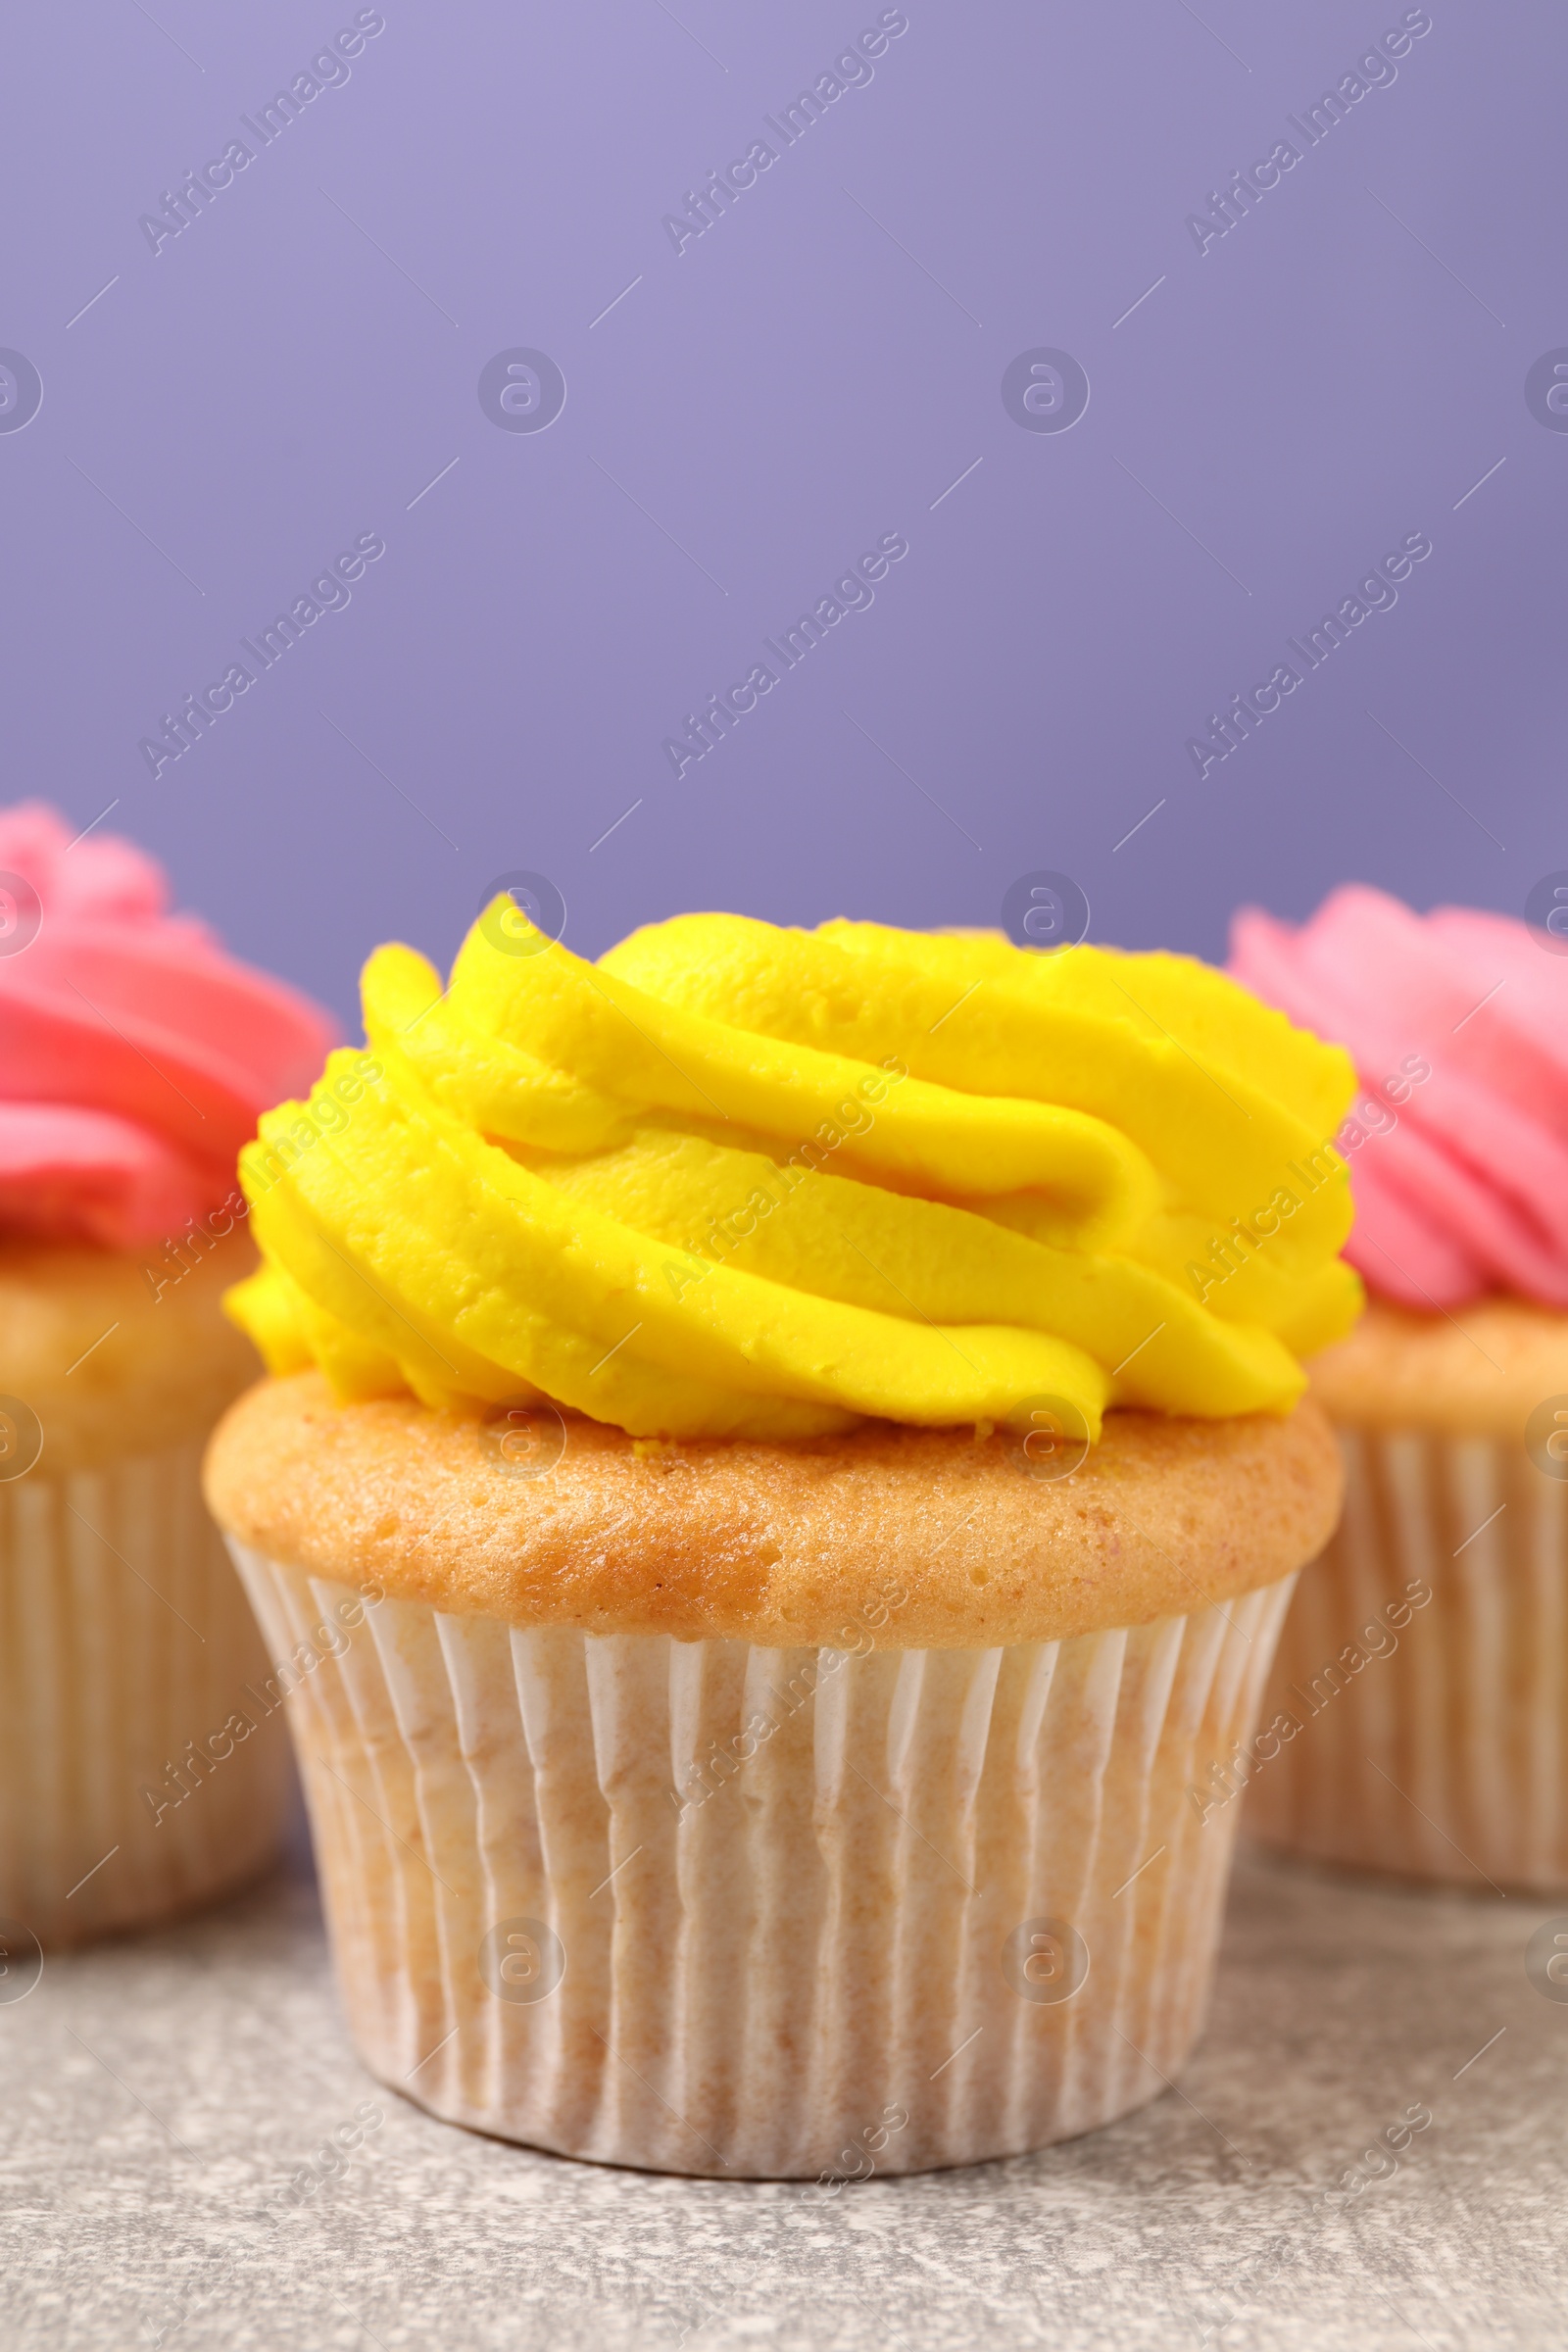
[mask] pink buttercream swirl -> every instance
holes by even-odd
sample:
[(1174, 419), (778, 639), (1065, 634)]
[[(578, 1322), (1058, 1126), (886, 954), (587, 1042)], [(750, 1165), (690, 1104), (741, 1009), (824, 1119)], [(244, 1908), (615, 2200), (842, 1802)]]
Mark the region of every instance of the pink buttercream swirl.
[(76, 840), (53, 808), (29, 802), (0, 811), (0, 1232), (130, 1250), (172, 1236), (220, 1202), (233, 1185), (235, 1156), (263, 1110), (312, 1082), (336, 1035), (327, 1014), (287, 986), (232, 958), (199, 920), (168, 912), (169, 888), (159, 866), (126, 839), (93, 833)]
[(1422, 916), (1375, 889), (1351, 884), (1335, 891), (1299, 929), (1247, 908), (1234, 917), (1229, 969), (1245, 986), (1325, 1039), (1345, 1044), (1366, 1091), (1338, 1139), (1350, 1161), (1357, 1219), (1345, 1251), (1374, 1291), (1413, 1307), (1446, 1309), (1499, 1290), (1568, 1309), (1568, 964), (1523, 923), (1499, 915), (1445, 906)]

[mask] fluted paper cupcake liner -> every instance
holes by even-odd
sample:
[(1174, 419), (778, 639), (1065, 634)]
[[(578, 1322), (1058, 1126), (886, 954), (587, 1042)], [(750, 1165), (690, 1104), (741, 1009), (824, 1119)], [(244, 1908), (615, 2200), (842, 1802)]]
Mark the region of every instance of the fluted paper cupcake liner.
[(246, 1697), (244, 1687), (269, 1673), (258, 1626), (199, 1493), (200, 1442), (49, 1478), (36, 1470), (0, 1486), (0, 1918), (49, 1946), (146, 1924), (212, 1898), (254, 1875), (280, 1845), (291, 1777), (280, 1715)]
[[(572, 2156), (680, 2173), (818, 2180), (965, 2163), (1037, 2147), (1094, 2127), (1156, 2094), (1187, 2059), (1205, 2006), (1228, 1869), (1231, 1824), (1204, 1822), (1189, 1793), (1198, 1766), (1249, 1733), (1292, 1580), (1196, 1614), (1047, 1644), (977, 1650), (788, 1650), (508, 1625), (389, 1598), (366, 1613), (368, 1634), (290, 1696), (343, 1997), (362, 2056), (379, 2078), (448, 2120)], [(235, 1556), (276, 1655), (332, 1613), (346, 1589), (234, 1545)]]
[(1265, 1724), (1286, 1717), (1277, 1753), (1250, 1773), (1246, 1828), (1273, 1845), (1323, 1861), (1437, 1881), (1548, 1891), (1568, 1887), (1568, 1485), (1541, 1475), (1517, 1441), (1341, 1429), (1348, 1484), (1342, 1527), (1322, 1559), (1302, 1571), (1262, 1709)]

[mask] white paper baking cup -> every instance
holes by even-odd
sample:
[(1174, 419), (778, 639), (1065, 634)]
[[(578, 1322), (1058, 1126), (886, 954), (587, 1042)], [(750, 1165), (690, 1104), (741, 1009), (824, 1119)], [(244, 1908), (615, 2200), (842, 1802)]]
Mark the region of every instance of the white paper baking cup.
[(236, 1739), (228, 1719), (247, 1707), (243, 1686), (268, 1670), (253, 1614), (200, 1495), (200, 1441), (52, 1478), (35, 1469), (0, 1486), (0, 1921), (49, 1946), (149, 1923), (211, 1899), (258, 1873), (281, 1843), (291, 1776), (279, 1711)]
[[(1090, 2129), (1157, 2094), (1185, 2061), (1203, 2016), (1228, 1868), (1231, 1825), (1202, 1822), (1188, 1793), (1196, 1763), (1249, 1733), (1292, 1579), (1196, 1615), (1037, 1646), (849, 1653), (531, 1628), (387, 1597), (339, 1659), (305, 1678), (288, 1702), (314, 1825), (338, 1973), (356, 2043), (373, 2074), (444, 2118), (516, 2141), (602, 2162), (722, 2177), (808, 2178), (955, 2165), (1030, 2149)], [(350, 1591), (233, 1545), (271, 1650), (281, 1658)]]
[(1342, 1528), (1320, 1560), (1302, 1571), (1262, 1708), (1265, 1721), (1287, 1711), (1301, 1727), (1250, 1780), (1246, 1828), (1274, 1846), (1332, 1863), (1448, 1883), (1548, 1891), (1568, 1889), (1568, 1485), (1541, 1475), (1517, 1441), (1341, 1429), (1348, 1482)]

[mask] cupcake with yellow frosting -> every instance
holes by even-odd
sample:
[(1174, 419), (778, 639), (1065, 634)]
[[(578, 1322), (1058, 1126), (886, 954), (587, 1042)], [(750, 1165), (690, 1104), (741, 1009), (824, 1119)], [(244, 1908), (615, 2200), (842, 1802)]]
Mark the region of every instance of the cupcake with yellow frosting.
[[(1196, 962), (1080, 948), (1055, 956), (844, 922), (808, 933), (713, 914), (656, 925), (587, 965), (497, 900), (466, 939), (449, 983), (407, 948), (382, 948), (364, 974), (367, 1052), (334, 1054), (309, 1101), (269, 1113), (241, 1168), (265, 1263), (231, 1298), (274, 1376), (232, 1408), (210, 1448), (206, 1485), (276, 1656), (295, 1659), (294, 1720), (346, 2006), (366, 2063), (450, 2120), (581, 2157), (725, 2177), (841, 2178), (1012, 2154), (1090, 2128), (1155, 2094), (1187, 2058), (1205, 2003), (1233, 1833), (1199, 1797), (1210, 1765), (1248, 1738), (1293, 1575), (1332, 1531), (1341, 1474), (1298, 1361), (1349, 1327), (1360, 1290), (1338, 1254), (1350, 1218), (1343, 1165), (1324, 1146), (1354, 1091), (1349, 1061)], [(330, 1664), (311, 1637), (336, 1617)]]

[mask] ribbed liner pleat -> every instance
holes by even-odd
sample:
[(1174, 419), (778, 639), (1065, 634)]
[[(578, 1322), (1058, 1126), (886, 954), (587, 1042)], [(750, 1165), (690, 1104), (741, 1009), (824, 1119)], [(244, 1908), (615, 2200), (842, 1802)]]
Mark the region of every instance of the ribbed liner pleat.
[[(676, 2172), (785, 2178), (953, 2165), (1021, 2151), (1087, 2130), (1157, 2093), (1186, 2061), (1205, 2006), (1226, 1881), (1235, 1809), (1205, 1820), (1190, 1785), (1250, 1734), (1291, 1580), (1188, 1617), (1029, 1647), (847, 1654), (519, 1628), (389, 1598), (372, 1607), (343, 1656), (306, 1677), (288, 1702), (317, 1837), (338, 1972), (356, 2042), (376, 2075), (449, 2120), (575, 2156)], [(233, 1546), (273, 1651), (282, 1656), (349, 1593)], [(1039, 1999), (1007, 1940), (1050, 1920), (1088, 1949), (1088, 1977), (1070, 1999)], [(514, 1984), (497, 1979), (497, 1939), (514, 1936)]]
[[(23, 1924), (48, 1946), (145, 1924), (212, 1898), (259, 1871), (281, 1841), (290, 1779), (281, 1723), (262, 1719), (236, 1742), (223, 1729), (237, 1710), (259, 1715), (242, 1687), (267, 1670), (264, 1648), (247, 1600), (200, 1497), (198, 1443), (53, 1478), (34, 1472), (0, 1487), (0, 1915)], [(191, 1769), (189, 1742), (201, 1752), (216, 1734), (229, 1752)], [(169, 1774), (184, 1760), (184, 1788)]]
[[(1550, 1891), (1568, 1887), (1568, 1484), (1542, 1476), (1516, 1443), (1415, 1433), (1341, 1430), (1348, 1483), (1343, 1526), (1321, 1560), (1302, 1572), (1263, 1705), (1264, 1717), (1290, 1712), (1302, 1728), (1253, 1778), (1247, 1800), (1246, 1828), (1271, 1844), (1324, 1861), (1445, 1882)], [(1388, 1608), (1413, 1604), (1406, 1625), (1390, 1624)]]

